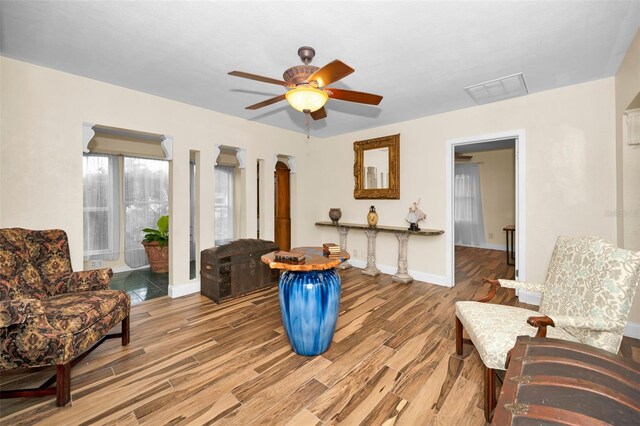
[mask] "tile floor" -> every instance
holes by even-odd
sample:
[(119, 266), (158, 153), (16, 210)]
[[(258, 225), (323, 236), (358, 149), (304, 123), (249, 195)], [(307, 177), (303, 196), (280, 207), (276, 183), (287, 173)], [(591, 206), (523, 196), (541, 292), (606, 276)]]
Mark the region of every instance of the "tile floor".
[(138, 270), (116, 273), (113, 275), (110, 285), (111, 289), (124, 290), (131, 296), (131, 305), (135, 304), (158, 297), (167, 296), (168, 292), (168, 273), (153, 273), (147, 268)]
[[(154, 273), (148, 268), (125, 272), (115, 273), (111, 280), (110, 287), (117, 290), (125, 290), (130, 296), (132, 305), (147, 300), (168, 295), (168, 273)], [(190, 279), (196, 278), (195, 261), (190, 261)]]

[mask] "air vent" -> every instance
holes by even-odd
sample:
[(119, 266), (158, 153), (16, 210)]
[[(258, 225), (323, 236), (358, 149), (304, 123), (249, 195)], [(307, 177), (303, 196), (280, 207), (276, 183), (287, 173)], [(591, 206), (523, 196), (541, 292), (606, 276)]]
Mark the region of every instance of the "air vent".
[(481, 104), (485, 104), (502, 100), (519, 96), (526, 95), (528, 91), (522, 73), (511, 75), (475, 85), (465, 87), (465, 91), (473, 98), (476, 103)]

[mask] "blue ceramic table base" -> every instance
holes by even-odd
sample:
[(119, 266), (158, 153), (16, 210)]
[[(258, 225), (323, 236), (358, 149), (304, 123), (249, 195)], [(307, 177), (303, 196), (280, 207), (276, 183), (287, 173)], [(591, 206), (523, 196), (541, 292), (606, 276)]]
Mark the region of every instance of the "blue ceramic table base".
[(310, 356), (319, 355), (327, 350), (333, 338), (339, 310), (341, 283), (340, 277), (335, 268), (317, 271), (284, 271), (279, 280), (279, 298), (283, 324), (293, 350), (299, 355)]

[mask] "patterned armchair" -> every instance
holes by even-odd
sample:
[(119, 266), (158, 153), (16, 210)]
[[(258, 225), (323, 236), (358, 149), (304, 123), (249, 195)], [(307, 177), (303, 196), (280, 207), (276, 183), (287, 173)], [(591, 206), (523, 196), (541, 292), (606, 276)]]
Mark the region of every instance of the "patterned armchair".
[[(110, 268), (72, 273), (67, 235), (63, 230), (34, 231), (15, 228), (0, 230), (0, 370), (26, 367), (57, 366), (57, 374), (38, 389), (12, 390), (0, 390), (0, 398), (49, 395), (56, 394), (58, 407), (70, 402), (70, 369), (95, 347), (109, 337), (121, 337), (123, 347), (129, 343), (129, 322), (130, 298), (125, 292), (108, 289), (112, 272)], [(108, 331), (122, 321), (122, 333), (107, 335)], [(55, 380), (56, 387), (49, 387)]]
[[(640, 253), (619, 249), (610, 243), (596, 237), (561, 237), (557, 241), (548, 270), (545, 284), (527, 283), (508, 280), (482, 280), (492, 286), (488, 296), (478, 301), (456, 302), (456, 351), (459, 356), (463, 354), (463, 332), (467, 330), (471, 343), (476, 347), (485, 366), (485, 416), (488, 422), (496, 405), (495, 390), (495, 370), (506, 370), (508, 353), (519, 335), (533, 335), (535, 331), (537, 337), (549, 337), (584, 343), (614, 353), (618, 352), (633, 298), (640, 279)], [(521, 308), (487, 303), (495, 294), (499, 286), (543, 293), (539, 312)]]

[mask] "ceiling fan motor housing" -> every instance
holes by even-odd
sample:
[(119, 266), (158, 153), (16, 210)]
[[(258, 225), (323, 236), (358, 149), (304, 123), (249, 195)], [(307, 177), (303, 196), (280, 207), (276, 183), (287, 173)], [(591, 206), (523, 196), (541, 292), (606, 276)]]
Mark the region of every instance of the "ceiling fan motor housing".
[[(298, 65), (300, 66), (295, 66), (288, 69), (283, 73), (283, 79), (288, 82), (294, 85), (297, 85), (301, 83), (305, 83), (307, 78), (312, 74), (320, 68), (318, 67), (307, 65)], [(317, 84), (314, 86), (317, 87)]]

